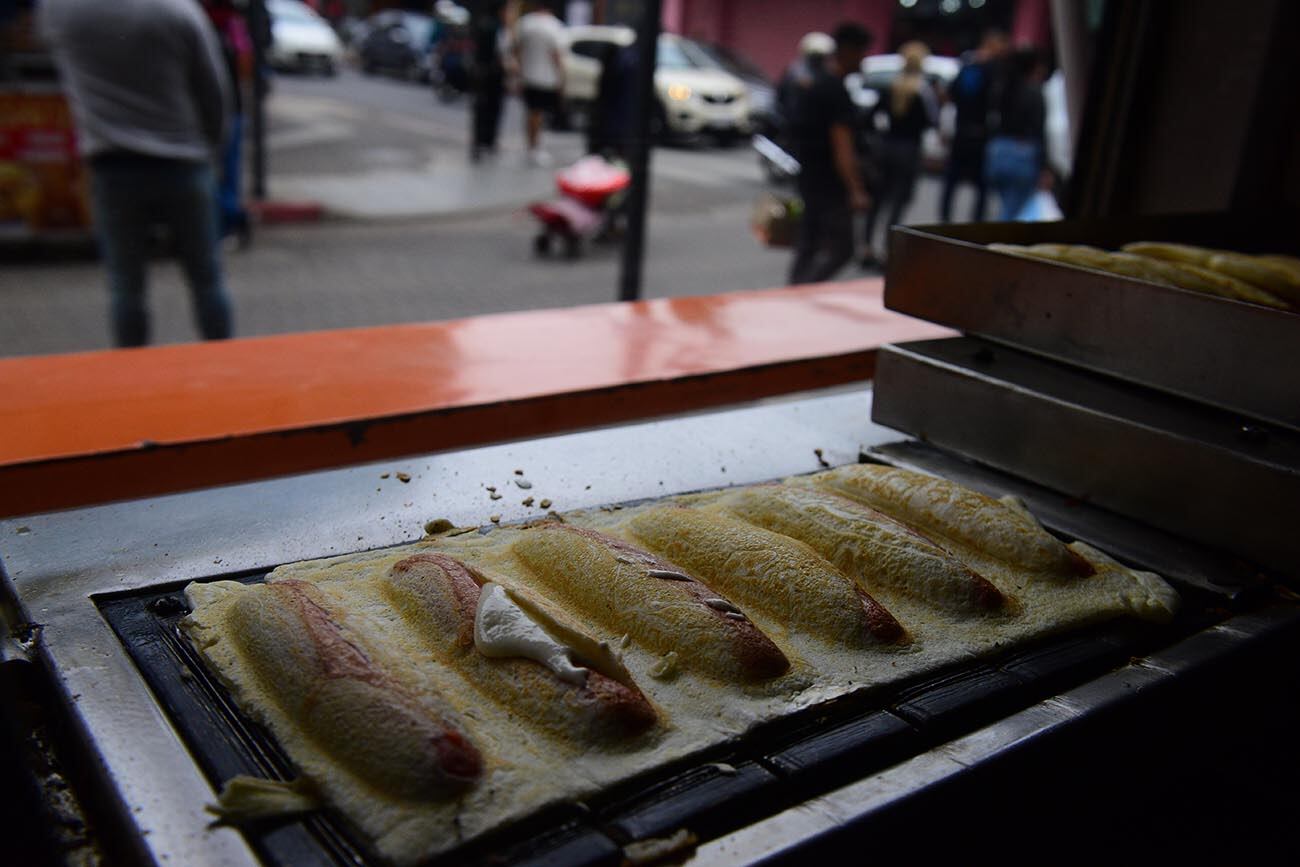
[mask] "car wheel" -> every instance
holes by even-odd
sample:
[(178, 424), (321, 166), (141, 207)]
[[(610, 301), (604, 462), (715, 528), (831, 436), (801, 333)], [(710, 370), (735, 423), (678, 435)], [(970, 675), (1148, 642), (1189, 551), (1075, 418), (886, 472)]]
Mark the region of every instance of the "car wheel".
[(535, 255), (542, 257), (549, 255), (551, 248), (551, 237), (549, 232), (543, 232), (535, 237), (533, 246)]
[(338, 72), (337, 65), (333, 60), (326, 60), (322, 68), (322, 74), (326, 77), (332, 78), (337, 76)]

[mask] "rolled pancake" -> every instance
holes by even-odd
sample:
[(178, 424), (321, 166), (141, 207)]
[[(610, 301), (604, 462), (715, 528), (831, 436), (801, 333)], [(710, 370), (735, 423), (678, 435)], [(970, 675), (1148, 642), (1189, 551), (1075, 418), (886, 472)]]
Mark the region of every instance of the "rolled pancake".
[(323, 593), (303, 581), (287, 580), (245, 587), (226, 609), (225, 629), (248, 670), (255, 676), (258, 694), (279, 707), (311, 741), (348, 771), (390, 797), (420, 800), (449, 798), (475, 781), (483, 771), (483, 759), (465, 734), (372, 662), (359, 637), (350, 633), (329, 610)]
[(633, 642), (660, 654), (676, 653), (682, 667), (727, 680), (752, 683), (785, 674), (790, 663), (781, 650), (730, 601), (718, 595), (678, 566), (630, 544), (593, 530), (552, 523), (528, 528), (513, 544), (512, 551), (547, 590), (615, 633), (627, 633)]
[(1179, 244), (1152, 242), (1138, 242), (1125, 245), (1124, 250), (1146, 257), (1198, 266), (1256, 286), (1293, 305), (1300, 304), (1300, 261), (1294, 257), (1278, 255), (1251, 255), (1232, 251)]
[(853, 499), (888, 515), (932, 537), (975, 549), (1016, 568), (1063, 577), (1090, 575), (1094, 569), (1085, 560), (1045, 530), (1025, 509), (997, 500), (947, 480), (904, 469), (872, 464), (845, 466), (796, 481)]
[[(635, 684), (622, 683), (595, 669), (596, 662), (582, 659), (578, 648), (570, 648), (580, 676), (568, 681), (540, 662), (525, 658), (489, 658), (476, 647), (475, 625), (485, 577), (453, 557), (440, 553), (420, 553), (397, 562), (381, 581), (383, 595), (403, 619), (412, 624), (434, 657), (458, 672), (486, 696), (506, 707), (525, 723), (545, 728), (554, 734), (587, 743), (620, 742), (649, 728), (656, 722), (656, 712)], [(546, 623), (536, 624), (545, 631)]]
[(999, 244), (989, 245), (992, 250), (1085, 267), (1181, 289), (1277, 308), (1285, 308), (1287, 303), (1274, 294), (1238, 278), (1184, 259), (1150, 257), (1132, 252), (1113, 252), (1085, 245), (1044, 243), (1023, 247)]
[(806, 544), (725, 515), (677, 506), (663, 506), (638, 513), (627, 527), (636, 541), (669, 560), (682, 565), (705, 584), (748, 609), (762, 612), (792, 630), (813, 634), (830, 643), (850, 647), (906, 641), (906, 631), (885, 608)]
[(746, 521), (806, 543), (841, 570), (853, 577), (866, 592), (875, 596), (882, 592), (901, 594), (955, 613), (976, 614), (1002, 610), (1008, 601), (994, 585), (934, 543), (881, 512), (844, 497), (804, 487), (765, 485), (738, 490), (721, 496), (710, 506), (730, 513)]

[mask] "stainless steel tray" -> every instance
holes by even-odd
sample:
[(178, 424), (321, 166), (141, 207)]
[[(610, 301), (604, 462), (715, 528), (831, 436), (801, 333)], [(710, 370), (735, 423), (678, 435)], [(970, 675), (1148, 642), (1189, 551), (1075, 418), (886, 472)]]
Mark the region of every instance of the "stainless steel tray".
[(1300, 560), (1300, 539), (1294, 529), (1295, 505), (1300, 502), (1300, 437), (1293, 431), (1265, 425), (1241, 426), (1231, 414), (969, 337), (908, 343), (884, 348), (879, 355), (873, 421), (911, 434), (926, 442), (1192, 540), (1227, 550), (1254, 563), (1292, 574)]
[(892, 230), (885, 296), (886, 307), (983, 337), (1300, 431), (1300, 315), (1049, 262), (1023, 259), (984, 249), (991, 242), (1026, 244), (1045, 242), (1086, 243), (1110, 249), (1135, 240), (1168, 240), (1254, 252), (1296, 252), (1297, 223), (1280, 219), (1255, 221), (1218, 215), (1097, 221), (901, 227)]

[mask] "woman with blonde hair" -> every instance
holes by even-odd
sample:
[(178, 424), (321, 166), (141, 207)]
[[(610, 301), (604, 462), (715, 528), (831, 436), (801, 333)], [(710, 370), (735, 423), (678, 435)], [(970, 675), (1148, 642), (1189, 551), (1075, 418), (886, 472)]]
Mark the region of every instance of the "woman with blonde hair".
[(899, 223), (914, 193), (920, 168), (922, 135), (927, 128), (935, 125), (938, 111), (938, 100), (923, 71), (924, 62), (931, 52), (924, 43), (913, 41), (905, 44), (898, 50), (903, 59), (903, 66), (899, 73), (882, 91), (868, 118), (868, 129), (875, 129), (882, 118), (887, 123), (880, 149), (880, 185), (867, 216), (865, 238), (866, 254), (862, 263), (863, 267), (877, 267), (881, 264), (875, 253), (874, 235), (878, 216), (888, 208), (888, 225)]

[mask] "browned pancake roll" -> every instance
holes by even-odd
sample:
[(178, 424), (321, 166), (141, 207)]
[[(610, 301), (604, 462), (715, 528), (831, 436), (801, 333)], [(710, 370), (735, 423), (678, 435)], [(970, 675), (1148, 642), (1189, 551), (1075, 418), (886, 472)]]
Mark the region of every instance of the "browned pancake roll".
[(464, 676), (475, 687), (525, 721), (582, 741), (622, 739), (650, 728), (656, 721), (656, 712), (640, 690), (595, 670), (598, 661), (582, 659), (581, 648), (568, 648), (561, 635), (552, 635), (542, 623), (531, 622), (557, 642), (573, 666), (560, 661), (561, 672), (552, 671), (543, 661), (522, 657), (489, 658), (476, 647), (476, 614), (488, 579), (481, 573), (446, 553), (420, 553), (397, 562), (382, 580), (383, 594), (403, 618), (415, 628), (436, 659)]
[(966, 488), (948, 480), (908, 470), (872, 464), (860, 464), (842, 467), (812, 476), (804, 481), (872, 507), (928, 535), (964, 546), (1021, 569), (1064, 576), (1087, 576), (1095, 571), (1089, 563), (1044, 529), (1024, 510)]
[(973, 613), (1001, 610), (1007, 600), (995, 586), (926, 538), (874, 509), (840, 496), (792, 485), (762, 485), (735, 491), (720, 498), (715, 505), (751, 523), (804, 542), (858, 581), (866, 592), (902, 594), (948, 610)]
[(626, 542), (589, 529), (554, 523), (527, 529), (513, 545), (513, 551), (549, 592), (615, 633), (626, 633), (639, 645), (663, 656), (674, 652), (681, 667), (728, 680), (751, 682), (776, 677), (789, 669), (789, 662), (781, 650), (734, 605), (675, 565)]
[(892, 614), (806, 544), (721, 514), (676, 506), (663, 506), (644, 511), (630, 520), (629, 531), (639, 543), (689, 570), (707, 585), (750, 610), (759, 611), (793, 631), (808, 633), (833, 643), (854, 647), (906, 641), (906, 632)]
[(324, 594), (316, 587), (300, 580), (284, 580), (248, 588), (235, 599), (229, 610), (230, 634), (241, 656), (254, 672), (262, 692), (282, 710), (307, 737), (342, 766), (381, 791), (395, 797), (426, 800), (448, 797), (477, 780), (483, 772), (483, 758), (468, 737), (375, 664), (359, 642), (329, 611)]

